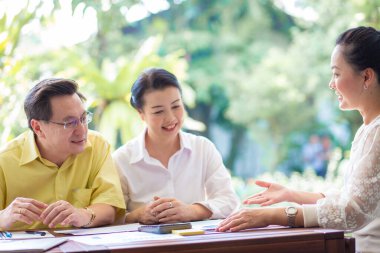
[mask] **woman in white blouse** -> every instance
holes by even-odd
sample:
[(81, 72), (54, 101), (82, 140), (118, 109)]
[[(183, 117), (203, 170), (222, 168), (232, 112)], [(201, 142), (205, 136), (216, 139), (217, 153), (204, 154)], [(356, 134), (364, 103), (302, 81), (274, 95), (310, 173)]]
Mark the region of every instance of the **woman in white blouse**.
[(356, 133), (351, 149), (351, 156), (345, 171), (345, 180), (343, 189), (335, 193), (327, 194), (294, 191), (277, 184), (260, 181), (255, 182), (260, 186), (266, 187), (266, 190), (247, 199), (245, 204), (259, 204), (265, 206), (284, 201), (295, 202), (304, 206), (293, 208), (260, 208), (248, 210), (243, 210), (230, 216), (220, 224), (218, 231), (236, 231), (253, 227), (262, 227), (272, 224), (311, 227), (316, 226), (354, 231), (357, 251), (373, 251), (378, 252), (380, 248), (380, 59), (380, 32), (370, 27), (357, 27), (346, 31), (339, 36), (331, 57), (332, 78), (329, 84), (330, 89), (334, 90), (338, 98), (340, 110), (358, 110), (363, 118), (363, 124)]
[(131, 90), (131, 103), (146, 124), (145, 130), (139, 135), (114, 152), (113, 157), (118, 167), (127, 208), (126, 222), (137, 222), (149, 224), (224, 218), (231, 214), (240, 204), (232, 187), (230, 175), (223, 164), (222, 158), (215, 147), (208, 139), (181, 131), (185, 111), (181, 95), (181, 89), (176, 77), (167, 70), (152, 68), (143, 72), (134, 83)]

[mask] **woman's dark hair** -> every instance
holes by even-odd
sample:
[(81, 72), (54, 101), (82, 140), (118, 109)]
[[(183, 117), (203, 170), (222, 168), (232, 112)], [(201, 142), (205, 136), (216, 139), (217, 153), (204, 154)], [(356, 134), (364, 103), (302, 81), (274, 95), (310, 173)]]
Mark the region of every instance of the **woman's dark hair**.
[(151, 68), (142, 72), (132, 86), (131, 91), (131, 95), (130, 102), (133, 107), (138, 110), (141, 109), (144, 105), (143, 97), (147, 92), (155, 90), (162, 90), (168, 87), (175, 87), (181, 92), (181, 88), (177, 79), (176, 76), (166, 70), (158, 68)]
[(361, 71), (367, 68), (372, 68), (375, 72), (377, 76), (378, 81), (380, 84), (380, 32), (375, 29), (371, 27), (367, 27), (359, 26), (361, 27), (353, 28), (349, 29), (341, 34), (336, 41), (336, 45), (343, 46), (343, 54), (347, 62), (352, 65), (355, 70)]
[(59, 78), (50, 78), (41, 81), (34, 86), (28, 93), (24, 102), (24, 110), (26, 114), (28, 122), (29, 128), (32, 129), (30, 122), (31, 122), (31, 119), (47, 121), (51, 119), (52, 114), (52, 110), (50, 100), (53, 97), (57, 96), (72, 95), (76, 93), (82, 101), (87, 100), (82, 94), (78, 92), (78, 85), (75, 81), (67, 79)]

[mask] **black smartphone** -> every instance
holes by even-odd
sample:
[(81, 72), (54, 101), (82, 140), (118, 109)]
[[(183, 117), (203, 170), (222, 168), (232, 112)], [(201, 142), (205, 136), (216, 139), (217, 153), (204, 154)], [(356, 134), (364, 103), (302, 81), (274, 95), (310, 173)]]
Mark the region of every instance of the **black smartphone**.
[(192, 228), (192, 226), (190, 222), (185, 222), (181, 223), (170, 223), (166, 224), (148, 225), (143, 225), (138, 228), (138, 231), (142, 232), (146, 232), (160, 234), (164, 234), (171, 233), (173, 229), (174, 230), (188, 229)]

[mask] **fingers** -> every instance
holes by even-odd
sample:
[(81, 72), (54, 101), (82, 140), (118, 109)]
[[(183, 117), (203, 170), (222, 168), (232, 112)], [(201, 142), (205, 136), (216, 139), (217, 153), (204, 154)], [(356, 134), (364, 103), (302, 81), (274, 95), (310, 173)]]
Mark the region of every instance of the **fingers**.
[(152, 214), (152, 210), (151, 208), (152, 202), (142, 206), (135, 210), (135, 211), (137, 217), (137, 221), (140, 223), (145, 224), (153, 224), (158, 223), (158, 219)]
[(158, 219), (154, 216), (149, 213), (143, 213), (145, 214), (141, 215), (138, 221), (139, 222), (143, 224), (155, 224), (159, 223)]
[(37, 200), (32, 199), (28, 198), (23, 198), (19, 197), (14, 200), (12, 204), (13, 204), (14, 207), (25, 208), (35, 213), (41, 213), (43, 209), (45, 209), (48, 205), (44, 203)]
[(22, 205), (26, 210), (26, 214), (30, 216), (30, 217), (34, 217), (35, 219), (39, 219), (39, 217), (47, 206), (46, 204), (35, 200), (30, 201), (32, 202), (25, 203)]
[(263, 207), (265, 206), (269, 206), (274, 204), (278, 202), (276, 201), (275, 201), (272, 199), (266, 199), (268, 200), (264, 202), (259, 205)]
[(68, 216), (74, 212), (74, 209), (71, 204), (65, 201), (61, 200), (54, 203), (48, 206), (41, 215), (41, 219), (42, 219), (44, 224), (49, 226), (50, 228), (54, 227), (58, 224), (65, 220)]
[(162, 218), (158, 221), (161, 223), (172, 223), (179, 222), (183, 221), (179, 215), (176, 214), (174, 215), (163, 218)]
[(239, 231), (244, 229), (261, 227), (266, 226), (267, 226), (263, 219), (264, 218), (261, 213), (261, 209), (243, 209), (230, 216), (226, 219), (218, 226), (217, 231), (223, 232), (228, 231), (234, 232)]
[(244, 204), (261, 204), (268, 201), (270, 198), (267, 197), (265, 193), (266, 192), (262, 192), (257, 194), (256, 194), (250, 197), (243, 201)]
[(175, 206), (179, 206), (175, 204), (178, 203), (175, 199), (169, 198), (165, 199), (160, 199), (152, 203), (151, 207), (152, 209), (152, 214), (156, 213), (157, 214), (158, 214), (168, 209), (170, 209), (174, 207)]
[(166, 202), (175, 201), (175, 199), (171, 198), (164, 198), (154, 197), (154, 201), (151, 203), (151, 207), (154, 208), (155, 208), (160, 205)]
[[(62, 208), (62, 205), (60, 208), (60, 211), (58, 211), (58, 215), (56, 215), (49, 223), (49, 221), (45, 223), (47, 226), (47, 223), (49, 227), (52, 228), (61, 223), (68, 217), (73, 214), (73, 210), (65, 209)], [(71, 222), (71, 217), (70, 220)]]
[[(39, 209), (35, 210), (35, 208), (31, 208), (29, 209), (27, 208), (19, 208), (17, 212), (21, 215), (19, 216), (27, 219), (27, 220), (31, 222), (35, 221), (40, 220), (40, 215), (42, 212), (43, 211)], [(29, 224), (32, 224), (28, 222), (26, 222)]]
[(191, 214), (192, 210), (189, 206), (188, 206), (182, 203), (183, 202), (173, 201), (168, 201), (170, 202), (165, 202), (160, 205), (156, 207), (157, 212), (153, 212), (153, 214), (160, 223), (176, 222), (185, 221), (191, 220), (189, 213), (190, 212)]
[(271, 183), (265, 181), (257, 180), (256, 179), (255, 184), (261, 187), (269, 188), (271, 185)]
[(190, 209), (185, 205), (181, 202), (173, 198), (155, 198), (156, 200), (151, 204), (150, 205), (151, 211), (150, 209), (150, 214), (155, 218), (157, 222), (163, 223), (172, 222), (184, 221), (189, 220), (189, 213)]
[(216, 231), (220, 232), (233, 231), (237, 231), (239, 230), (235, 230), (242, 224), (242, 220), (240, 217), (240, 213), (233, 215), (230, 217), (229, 217), (220, 224), (216, 230)]
[(156, 217), (152, 216), (142, 216), (140, 220), (138, 221), (142, 224), (155, 224), (159, 223), (158, 219)]
[(11, 222), (18, 221), (25, 222), (23, 223), (31, 224), (35, 221), (38, 221), (42, 219), (40, 219), (40, 215), (47, 206), (45, 203), (35, 200), (34, 199), (18, 197), (13, 201), (9, 207), (10, 212), (9, 213), (10, 216), (13, 217)]
[(55, 202), (51, 204), (45, 209), (41, 215), (42, 218), (44, 219), (49, 216), (52, 216), (57, 214), (59, 209), (64, 209), (64, 207), (70, 205), (68, 202), (61, 200), (56, 202)]
[(17, 220), (26, 223), (30, 225), (31, 224), (36, 220), (40, 220), (39, 219), (38, 215), (36, 219), (34, 219), (31, 217), (29, 217), (28, 210), (23, 208), (19, 208), (15, 210), (14, 216), (16, 219)]
[(245, 222), (240, 222), (240, 221), (238, 222), (237, 220), (236, 224), (231, 225), (230, 230), (232, 232), (236, 232), (250, 228), (250, 227), (249, 223)]
[(235, 219), (240, 216), (241, 211), (239, 211), (237, 212), (232, 214), (225, 219), (220, 223), (218, 227), (220, 228), (221, 227), (225, 226), (230, 223), (230, 221), (234, 220)]
[(59, 221), (55, 222), (54, 219), (51, 224), (53, 224), (53, 228), (56, 224), (60, 224), (59, 223), (63, 226), (74, 225), (76, 224), (74, 224), (76, 220), (75, 219), (75, 214), (73, 213), (69, 214), (71, 215), (66, 216), (66, 218), (62, 217), (64, 218), (62, 222), (57, 222)]
[(40, 201), (33, 199), (32, 198), (30, 203), (35, 207), (40, 210), (43, 209), (47, 208), (48, 206), (48, 205)]
[(227, 220), (221, 223), (216, 230), (216, 231), (221, 232), (227, 232), (225, 231), (235, 232), (250, 228), (254, 227), (254, 225), (250, 224), (249, 220), (245, 217), (243, 213), (241, 214), (239, 213), (238, 215), (234, 216)]
[(169, 218), (167, 217), (173, 216), (177, 214), (177, 210), (176, 209), (178, 208), (169, 208), (157, 214), (156, 218), (160, 221), (158, 222), (163, 222), (162, 219)]

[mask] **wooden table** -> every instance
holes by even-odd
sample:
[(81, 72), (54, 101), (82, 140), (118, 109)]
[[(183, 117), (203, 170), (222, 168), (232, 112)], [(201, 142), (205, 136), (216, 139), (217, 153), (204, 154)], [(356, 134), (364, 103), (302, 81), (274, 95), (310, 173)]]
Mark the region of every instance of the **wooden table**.
[(90, 246), (78, 243), (79, 242), (69, 241), (49, 251), (50, 253), (63, 252), (124, 252), (141, 253), (181, 252), (190, 253), (200, 252), (209, 253), (217, 252), (224, 253), (230, 253), (237, 252), (241, 253), (248, 252), (257, 252), (280, 253), (284, 252), (295, 253), (299, 252), (306, 253), (320, 253), (324, 252), (333, 253), (349, 253), (354, 252), (355, 246), (354, 238), (344, 239), (344, 231), (316, 228), (295, 228), (291, 229), (287, 228), (277, 228), (275, 229), (270, 229), (250, 230), (242, 232), (232, 233), (215, 233), (211, 232), (204, 235), (189, 236), (179, 239), (164, 240), (156, 241), (130, 242), (124, 245), (100, 246)]

